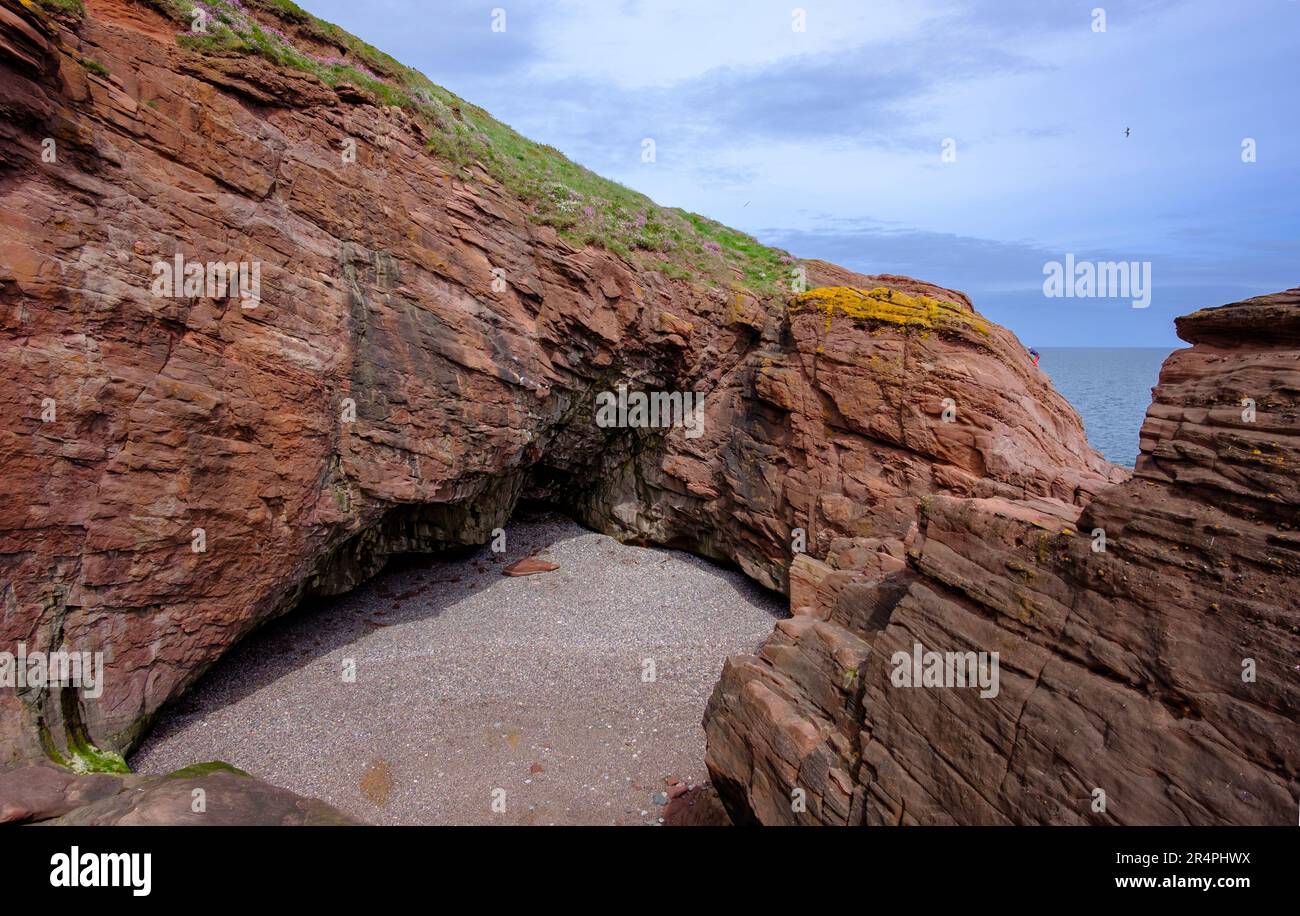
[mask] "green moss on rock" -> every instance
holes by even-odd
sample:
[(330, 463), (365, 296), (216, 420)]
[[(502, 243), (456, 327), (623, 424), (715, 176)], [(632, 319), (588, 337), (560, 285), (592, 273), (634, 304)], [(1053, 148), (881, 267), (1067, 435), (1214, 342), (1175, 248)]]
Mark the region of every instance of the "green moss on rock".
[(66, 752), (55, 749), (51, 743), (46, 743), (47, 755), (51, 761), (60, 766), (80, 774), (99, 773), (109, 773), (128, 774), (132, 772), (122, 755), (116, 752), (102, 750), (88, 742), (74, 741), (70, 735)]
[(23, 6), (30, 8), (37, 7), (55, 13), (69, 15), (80, 20), (84, 15), (84, 6), (81, 0), (20, 0)]
[(168, 774), (165, 778), (170, 779), (184, 779), (200, 777), (220, 772), (227, 772), (237, 776), (251, 778), (250, 774), (223, 761), (216, 760), (207, 762), (189, 765), (176, 770)]

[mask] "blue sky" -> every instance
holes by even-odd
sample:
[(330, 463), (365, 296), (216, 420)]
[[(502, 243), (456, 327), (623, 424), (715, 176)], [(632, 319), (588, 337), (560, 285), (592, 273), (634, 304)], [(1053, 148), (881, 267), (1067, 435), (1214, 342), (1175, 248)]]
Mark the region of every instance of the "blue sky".
[[(1295, 0), (781, 0), (555, 0), (466, 2), (406, 0), (307, 0), (303, 6), (369, 41), (536, 140), (657, 200), (708, 215), (803, 257), (821, 257), (864, 272), (908, 274), (967, 291), (983, 313), (1014, 330), (1030, 346), (1175, 346), (1174, 315), (1300, 284), (1300, 3)], [(1069, 254), (1079, 261), (1150, 261), (1151, 307), (1135, 310), (1128, 299), (1046, 298), (1043, 265)], [(656, 162), (641, 162), (642, 139), (655, 139)], [(1243, 139), (1255, 140), (1256, 162), (1242, 162)], [(505, 32), (491, 31), (494, 8), (505, 9)], [(805, 11), (806, 31), (793, 29), (793, 10)], [(955, 162), (940, 157), (948, 138), (955, 140)], [(1105, 32), (1094, 31), (1096, 8), (1105, 9)]]

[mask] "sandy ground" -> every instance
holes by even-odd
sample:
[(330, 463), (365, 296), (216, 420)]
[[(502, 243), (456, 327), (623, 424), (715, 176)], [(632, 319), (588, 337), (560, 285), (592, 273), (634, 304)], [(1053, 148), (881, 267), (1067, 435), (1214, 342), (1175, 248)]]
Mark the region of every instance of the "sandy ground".
[[(391, 824), (656, 824), (666, 778), (704, 779), (702, 714), (726, 655), (755, 650), (784, 612), (784, 601), (735, 573), (682, 553), (629, 547), (549, 513), (518, 520), (507, 530), (508, 550), (502, 557), (486, 548), (464, 559), (422, 560), (388, 571), (356, 592), (278, 620), (238, 646), (160, 721), (130, 762), (139, 773), (163, 773), (194, 762), (219, 759), (301, 794), (317, 796), (366, 821)], [(520, 579), (501, 576), (503, 565), (531, 554), (557, 562), (561, 569)], [(343, 679), (348, 659), (356, 662), (354, 683)]]

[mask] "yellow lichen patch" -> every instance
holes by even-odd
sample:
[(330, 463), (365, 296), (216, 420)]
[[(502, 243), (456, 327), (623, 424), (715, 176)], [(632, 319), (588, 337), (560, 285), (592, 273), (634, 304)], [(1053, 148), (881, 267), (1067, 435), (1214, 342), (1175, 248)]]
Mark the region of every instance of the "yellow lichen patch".
[(969, 327), (986, 336), (989, 332), (989, 324), (985, 319), (956, 304), (923, 296), (914, 296), (884, 287), (866, 290), (849, 287), (821, 287), (796, 295), (790, 302), (790, 310), (796, 313), (814, 307), (825, 314), (827, 332), (837, 312), (854, 320), (881, 323), (926, 334), (936, 329)]
[(689, 337), (693, 331), (693, 324), (671, 313), (662, 310), (659, 314), (659, 321), (660, 329), (666, 333), (675, 334), (684, 337)]

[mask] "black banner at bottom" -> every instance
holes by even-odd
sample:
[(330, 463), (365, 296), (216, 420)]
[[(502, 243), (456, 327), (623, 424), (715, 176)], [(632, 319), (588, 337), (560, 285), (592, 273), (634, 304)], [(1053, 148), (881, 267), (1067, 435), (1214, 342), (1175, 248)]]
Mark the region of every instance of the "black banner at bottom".
[(0, 837), (0, 854), (10, 903), (29, 898), (109, 902), (129, 908), (154, 901), (216, 903), (254, 901), (267, 893), (288, 894), (297, 902), (337, 903), (429, 887), (480, 884), (496, 905), (515, 896), (536, 904), (562, 882), (586, 899), (607, 884), (615, 901), (643, 892), (656, 897), (684, 891), (746, 896), (769, 881), (814, 891), (885, 890), (938, 892), (997, 883), (1002, 897), (1052, 892), (1065, 901), (1098, 896), (1183, 900), (1193, 894), (1222, 903), (1255, 891), (1278, 893), (1294, 887), (1297, 835), (1288, 828), (922, 828), (835, 830), (826, 829), (588, 828), (51, 828), (7, 828)]

